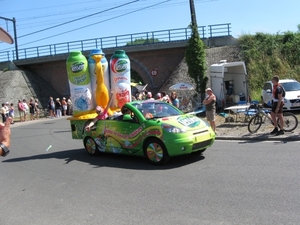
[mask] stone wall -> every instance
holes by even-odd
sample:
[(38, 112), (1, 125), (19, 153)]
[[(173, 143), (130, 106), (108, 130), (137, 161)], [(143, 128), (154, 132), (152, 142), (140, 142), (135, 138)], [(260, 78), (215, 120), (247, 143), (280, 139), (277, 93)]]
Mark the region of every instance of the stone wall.
[[(217, 63), (221, 60), (226, 60), (229, 62), (241, 61), (238, 47), (234, 46), (225, 46), (223, 47), (211, 48), (206, 50), (207, 59), (206, 57), (207, 65), (207, 75), (209, 78), (209, 69), (210, 65)], [(172, 92), (169, 90), (170, 86), (171, 86), (177, 83), (183, 82), (191, 84), (196, 87), (194, 80), (188, 75), (188, 68), (184, 58), (183, 58), (179, 64), (172, 73), (168, 80), (165, 82), (158, 92), (166, 91), (164, 92), (168, 93)], [(178, 96), (180, 97), (182, 101), (186, 101), (188, 99), (192, 98), (194, 107), (197, 102), (200, 103), (201, 101), (200, 97), (195, 90), (188, 91), (177, 91)], [(210, 86), (210, 81), (208, 81), (208, 86)]]

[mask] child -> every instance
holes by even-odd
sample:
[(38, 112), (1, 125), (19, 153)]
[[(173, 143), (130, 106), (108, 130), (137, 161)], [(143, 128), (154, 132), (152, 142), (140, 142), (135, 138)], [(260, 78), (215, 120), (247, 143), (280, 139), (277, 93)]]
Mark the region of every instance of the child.
[(105, 120), (108, 116), (107, 112), (108, 108), (108, 105), (104, 110), (103, 107), (99, 106), (97, 106), (96, 109), (97, 117), (91, 122), (90, 123), (85, 129), (88, 131), (90, 131), (91, 127), (99, 120)]
[(86, 131), (90, 131), (91, 127), (99, 120), (105, 120), (108, 116), (108, 108), (110, 107), (112, 100), (112, 94), (111, 94), (109, 102), (104, 110), (102, 106), (97, 106), (96, 109), (97, 117), (91, 122), (90, 123), (85, 129)]

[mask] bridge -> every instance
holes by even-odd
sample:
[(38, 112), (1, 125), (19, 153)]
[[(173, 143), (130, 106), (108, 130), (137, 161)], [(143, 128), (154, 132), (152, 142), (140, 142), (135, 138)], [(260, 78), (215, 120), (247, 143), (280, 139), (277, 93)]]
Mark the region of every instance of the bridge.
[[(137, 40), (144, 40), (146, 41), (143, 45), (155, 44), (159, 42), (167, 43), (181, 41), (186, 41), (190, 38), (191, 34), (191, 28), (180, 28), (178, 29), (164, 30), (123, 35), (99, 38), (76, 41), (63, 43), (53, 44), (28, 48), (20, 49), (16, 53), (16, 50), (8, 51), (4, 51), (0, 52), (0, 62), (17, 60), (40, 57), (57, 55), (61, 54), (68, 53), (75, 50), (87, 51), (93, 49), (98, 49), (123, 48), (127, 46), (132, 46), (141, 45), (134, 42)], [(204, 26), (199, 26), (198, 31), (201, 39), (205, 40), (209, 38), (224, 36), (230, 36), (231, 30), (231, 26), (230, 22), (225, 24), (219, 24)]]
[[(63, 43), (20, 49), (18, 52), (18, 61), (16, 51), (0, 52), (0, 69), (6, 66), (8, 62), (12, 62), (20, 69), (24, 69), (32, 72), (41, 78), (54, 88), (56, 92), (63, 96), (70, 95), (65, 62), (70, 52), (76, 50), (81, 50), (85, 57), (89, 55), (90, 50), (97, 48), (102, 49), (108, 60), (116, 49), (122, 49), (126, 51), (131, 61), (131, 68), (139, 74), (144, 82), (148, 84), (149, 89), (154, 91), (159, 89), (164, 82), (169, 78), (172, 72), (184, 58), (187, 42), (191, 35), (191, 28), (181, 28), (179, 29), (165, 30), (124, 35), (100, 38)], [(214, 47), (234, 44), (235, 40), (231, 35), (231, 23), (220, 24), (205, 26), (199, 26), (198, 29), (200, 36), (206, 45), (210, 47)], [(144, 40), (145, 44), (136, 44), (136, 40)], [(157, 75), (153, 76), (151, 71), (157, 71)]]

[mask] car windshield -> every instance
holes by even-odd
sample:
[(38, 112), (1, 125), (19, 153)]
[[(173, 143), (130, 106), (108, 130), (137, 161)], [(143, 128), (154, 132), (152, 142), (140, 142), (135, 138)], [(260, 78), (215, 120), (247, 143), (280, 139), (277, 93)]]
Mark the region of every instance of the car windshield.
[(285, 83), (281, 83), (281, 84), (284, 88), (286, 92), (289, 91), (300, 91), (300, 83), (298, 82), (287, 82)]
[(181, 115), (182, 113), (182, 112), (178, 110), (171, 105), (167, 103), (157, 101), (159, 102), (141, 102), (138, 104), (134, 104), (143, 114), (146, 119), (159, 118), (167, 117), (172, 116)]

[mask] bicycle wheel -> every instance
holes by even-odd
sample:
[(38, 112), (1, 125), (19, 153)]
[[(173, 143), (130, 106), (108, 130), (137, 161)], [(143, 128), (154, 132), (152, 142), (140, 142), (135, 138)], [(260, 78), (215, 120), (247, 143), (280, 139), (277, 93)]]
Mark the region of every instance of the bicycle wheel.
[(259, 115), (255, 115), (257, 116), (252, 117), (249, 122), (248, 125), (248, 130), (250, 133), (254, 133), (258, 131), (257, 130), (261, 127), (262, 123), (262, 117)]
[[(293, 113), (289, 112), (285, 112), (284, 114), (283, 112), (284, 122), (283, 130), (289, 132), (293, 131), (298, 125), (298, 120), (297, 118)], [(277, 119), (278, 125), (279, 123), (279, 119)]]

